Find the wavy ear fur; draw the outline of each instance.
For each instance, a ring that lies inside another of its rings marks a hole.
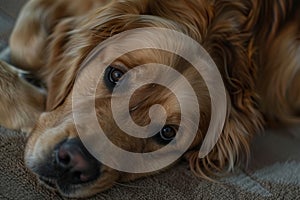
[[[259,120],[262,119],[253,118],[249,120],[244,120],[246,116],[240,116],[236,110],[232,109],[227,119],[222,133],[217,143],[214,147],[212,151],[205,157],[200,159],[198,156],[199,154],[199,146],[193,151],[188,152],[184,157],[189,161],[190,167],[194,174],[200,177],[212,180],[211,177],[221,172],[233,170],[235,166],[246,162],[250,154],[250,141],[253,135],[250,133],[254,133],[262,129]],[[258,112],[258,117],[260,116]]]
[[[282,96],[289,95],[288,87],[282,90],[285,94],[274,95],[272,99],[264,96],[278,92],[281,86],[286,86],[287,77],[282,77],[283,71],[287,71],[288,67],[294,69],[284,73],[295,73],[299,66],[295,60],[297,59],[296,52],[299,51],[296,47],[296,27],[299,35],[299,26],[294,20],[291,24],[295,25],[293,30],[289,25],[282,27],[287,21],[292,19],[293,14],[292,9],[297,10],[292,5],[296,6],[296,1],[288,0],[268,1],[253,1],[219,1],[215,3],[211,25],[207,29],[208,35],[203,44],[215,61],[223,77],[226,88],[230,97],[228,108],[228,116],[222,134],[213,150],[203,159],[198,158],[198,150],[187,152],[186,157],[189,161],[192,171],[198,176],[210,179],[208,175],[215,175],[219,172],[226,170],[230,171],[237,164],[244,160],[247,160],[250,154],[249,147],[251,137],[262,130],[265,123],[259,102],[267,103],[268,109],[264,110],[265,114],[267,110],[273,113],[279,108],[286,108],[282,105],[292,105],[294,110],[299,106],[299,96],[294,86],[299,82],[299,76],[294,78],[294,82],[289,86],[295,91],[282,102]],[[282,115],[282,112],[277,112],[281,118],[279,122],[284,122],[291,119],[291,116]],[[289,98],[296,99],[292,104],[287,101]],[[282,85],[274,88],[274,83],[283,83]],[[284,52],[280,55],[275,49],[279,49]],[[258,78],[261,78],[261,84],[256,85]],[[273,104],[278,101],[283,104],[279,106]],[[272,70],[266,74],[262,70]],[[275,76],[281,77],[271,82]],[[286,48],[285,44],[290,44],[290,48]],[[285,41],[287,35],[289,38],[289,42]],[[264,88],[260,91],[256,87]],[[278,59],[278,55],[284,56]],[[272,75],[273,72],[278,74]],[[289,31],[289,35],[285,33]]]
[[[72,84],[75,78],[76,74],[76,64],[74,58],[66,56],[70,34],[70,32],[74,30],[74,26],[73,24],[77,18],[68,18],[63,20],[55,27],[54,31],[50,37],[49,50],[50,48],[49,54],[48,63],[43,71],[42,78],[46,83],[48,91],[47,104],[47,110],[52,110],[59,106],[64,100],[69,93],[72,87]]]

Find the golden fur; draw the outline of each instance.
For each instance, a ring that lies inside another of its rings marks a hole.
[[[1,89],[6,81],[12,87],[11,83],[17,81],[17,77],[6,79],[7,73],[0,72],[0,91],[3,96],[10,95],[18,101],[13,105],[1,99],[1,115],[8,116],[4,121],[0,116],[0,124],[10,128],[21,129],[20,125],[28,126],[27,122],[22,124],[15,122],[30,118],[22,114],[22,108],[30,109],[27,114],[32,114],[31,119],[36,121],[28,140],[25,158],[28,167],[34,171],[36,163],[43,160],[46,154],[58,143],[67,138],[78,137],[72,119],[70,94],[80,65],[90,52],[100,43],[111,36],[126,30],[143,27],[164,27],[183,32],[199,42],[212,57],[222,75],[228,95],[228,113],[222,134],[213,150],[203,159],[198,159],[198,151],[209,122],[210,112],[210,103],[207,90],[201,78],[193,75],[193,71],[187,63],[165,52],[150,50],[129,53],[115,61],[129,68],[149,62],[166,64],[180,71],[192,81],[201,101],[201,120],[197,137],[184,157],[189,160],[191,170],[198,176],[207,178],[212,175],[225,170],[231,171],[234,166],[248,157],[250,153],[249,146],[252,136],[271,124],[291,125],[300,121],[300,9],[298,0],[180,0],[176,1],[146,0],[129,0],[106,2],[102,0],[30,0],[22,11],[10,40],[11,55],[13,64],[32,73],[45,83],[48,92],[46,102],[42,101],[39,93],[29,92],[25,89],[19,89],[15,92]],[[137,152],[145,152],[157,150],[160,146],[154,142],[141,139],[134,139],[121,133],[114,123],[110,111],[110,94],[104,86],[98,86],[97,95],[103,97],[96,100],[96,105],[99,122],[103,124],[105,129],[112,130],[107,136],[122,148]],[[137,105],[140,95],[148,97],[132,116],[136,123],[144,125],[150,121],[147,114],[149,106],[158,103],[166,108],[170,123],[178,123],[178,110],[175,97],[161,87],[157,87],[154,91],[143,88],[132,97],[132,105]],[[62,194],[72,197],[89,196],[112,186],[115,182],[132,180],[147,174],[127,174],[104,166],[100,169],[103,175],[92,184],[74,186],[72,191],[67,192],[59,189]],[[46,107],[43,114],[38,117],[45,103]],[[29,101],[19,100],[21,95]],[[41,99],[35,102],[35,96]],[[12,112],[15,108],[18,112]]]

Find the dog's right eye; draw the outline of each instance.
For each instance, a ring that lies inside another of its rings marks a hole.
[[[104,80],[107,87],[111,90],[113,89],[120,80],[124,74],[124,72],[118,68],[113,66],[108,66],[110,67],[107,67],[105,71],[105,75]]]
[[[160,131],[160,132],[153,136],[153,140],[154,139],[159,143],[163,145],[165,145],[172,141],[176,136],[178,128],[174,125],[165,125]]]
[[[165,126],[161,129],[159,134],[162,140],[166,141],[170,141],[174,139],[176,135],[176,131],[172,126],[168,125]]]

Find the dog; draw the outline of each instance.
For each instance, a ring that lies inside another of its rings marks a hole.
[[[28,71],[43,84],[44,90],[40,89],[25,81],[16,70],[12,69],[7,63],[1,62],[0,75],[1,109],[0,124],[6,128],[22,130],[28,133],[28,140],[25,151],[25,163],[44,185],[55,190],[67,197],[86,197],[108,189],[118,182],[126,182],[162,171],[169,167],[154,172],[134,173],[115,169],[101,162],[93,156],[81,140],[72,115],[72,95],[74,91],[76,79],[84,62],[94,49],[108,39],[123,32],[140,28],[160,27],[183,33],[199,43],[207,51],[219,70],[225,87],[226,97],[226,118],[217,143],[205,157],[199,157],[199,148],[203,142],[212,114],[212,107],[208,89],[203,79],[187,61],[169,52],[150,48],[128,52],[113,61],[110,65],[100,68],[104,72],[99,75],[99,84],[96,90],[95,105],[97,120],[110,140],[119,147],[125,150],[137,153],[144,153],[156,151],[171,142],[180,127],[180,106],[172,92],[163,86],[152,84],[139,88],[131,97],[129,105],[131,118],[137,125],[144,126],[150,123],[149,108],[156,103],[164,107],[166,114],[166,122],[155,136],[148,138],[135,138],[123,132],[117,125],[112,115],[111,106],[112,99],[119,98],[112,95],[114,88],[119,85],[128,70],[149,63],[159,63],[169,66],[184,75],[192,85],[199,101],[199,111],[201,119],[197,125],[197,134],[188,148],[181,157],[189,162],[191,170],[198,177],[210,179],[221,172],[231,171],[235,166],[246,162],[250,154],[251,138],[268,126],[290,126],[300,122],[300,3],[296,0],[238,0],[234,1],[222,0],[179,0],[175,1],[145,0],[117,0],[113,1],[97,0],[30,0],[22,10],[10,39],[11,63],[20,69]],[[140,67],[141,79],[159,67],[147,68]],[[98,53],[96,59],[104,59],[114,52],[112,50]],[[89,120],[81,124],[87,135],[93,131],[89,126]],[[85,78],[79,88],[85,90]],[[83,100],[82,107],[81,112],[85,113],[85,105]],[[98,63],[92,61],[88,64],[94,67]],[[187,117],[193,122],[193,115]],[[112,155],[111,160],[118,162]]]

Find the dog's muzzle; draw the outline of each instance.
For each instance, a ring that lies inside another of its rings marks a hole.
[[[44,164],[40,166],[36,172],[44,183],[51,187],[55,187],[55,185],[73,185],[85,183],[90,182],[97,179],[100,175],[100,164],[87,150],[82,143],[78,138],[66,140],[57,145],[54,149],[51,157],[52,161]]]

